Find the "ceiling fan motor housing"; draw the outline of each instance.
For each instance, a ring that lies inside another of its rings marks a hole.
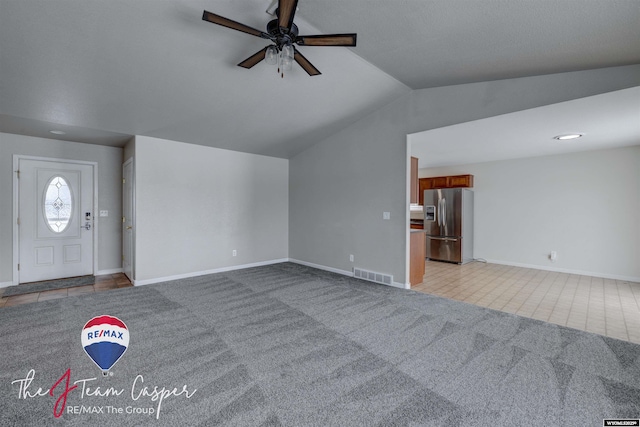
[[[271,38],[280,50],[284,45],[293,44],[298,36],[298,28],[295,24],[291,24],[291,28],[289,29],[285,27],[279,27],[277,19],[270,21],[267,25],[267,32],[271,37]]]

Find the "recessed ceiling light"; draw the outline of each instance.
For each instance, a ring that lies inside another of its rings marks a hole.
[[[60,135],[65,135],[66,133],[66,132],[58,130],[51,130],[50,132],[51,134]]]
[[[571,140],[579,138],[583,136],[583,134],[573,133],[575,134],[566,134],[555,136],[554,139],[563,141],[567,140]]]

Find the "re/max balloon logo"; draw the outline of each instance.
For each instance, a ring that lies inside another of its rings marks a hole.
[[[92,318],[88,321],[83,328],[81,338],[82,345],[86,353],[91,359],[102,371],[105,377],[111,368],[122,356],[125,352],[129,344],[129,332],[127,327],[122,320],[116,317],[105,315]]]

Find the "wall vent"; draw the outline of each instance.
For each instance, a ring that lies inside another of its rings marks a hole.
[[[354,277],[386,285],[393,285],[393,276],[391,275],[370,271],[354,267]]]

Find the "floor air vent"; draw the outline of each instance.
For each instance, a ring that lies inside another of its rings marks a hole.
[[[386,274],[369,271],[357,268],[354,268],[354,277],[374,282],[387,285],[392,285],[393,281],[393,276]]]

